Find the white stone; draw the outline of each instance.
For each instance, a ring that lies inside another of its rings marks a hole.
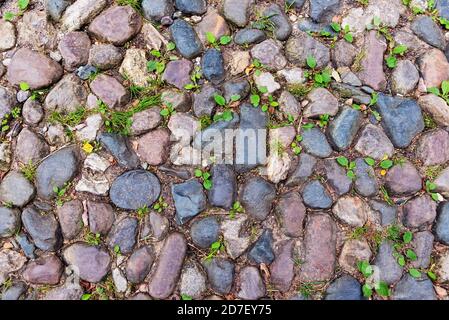
[[[90,153],[86,158],[84,162],[84,167],[96,172],[105,172],[110,165],[111,165],[109,161],[106,159],[100,156],[96,153]]]
[[[206,278],[202,272],[196,264],[186,267],[182,272],[180,280],[180,293],[187,295],[195,299],[201,298],[202,294],[207,290],[206,283]]]
[[[9,273],[16,271],[22,268],[26,261],[27,261],[26,257],[15,251],[7,249],[0,250],[0,286],[7,280]]]
[[[124,277],[122,273],[118,268],[114,268],[112,271],[112,277],[114,282],[115,290],[118,292],[122,293],[126,291],[127,287],[127,281],[125,277]]]
[[[110,188],[110,183],[104,175],[99,174],[99,175],[84,173],[81,178],[78,182],[75,187],[75,191],[80,192],[85,192],[101,196],[106,196]]]
[[[449,281],[449,252],[444,253],[439,259],[438,264],[437,274],[439,282],[444,282]]]
[[[237,75],[244,72],[246,68],[250,65],[251,61],[251,59],[250,55],[248,51],[232,51],[230,55],[230,57],[228,63],[230,70],[231,75]]]
[[[221,229],[222,229],[225,246],[227,252],[229,256],[233,259],[237,258],[244,253],[250,244],[250,237],[241,237],[240,234],[241,231],[248,218],[245,214],[239,214],[233,219],[228,219],[222,222]]]
[[[148,49],[152,49],[159,50],[161,49],[162,45],[167,45],[168,42],[151,23],[144,23],[142,29],[141,33],[143,34],[145,43],[146,43]]]
[[[74,31],[79,29],[86,24],[103,10],[108,3],[108,0],[78,0],[67,8],[61,20],[61,29],[64,31]]]
[[[8,50],[14,47],[16,42],[16,37],[14,24],[10,22],[2,20],[0,20],[0,52]]]
[[[178,112],[170,117],[170,119],[168,123],[168,127],[172,134],[176,141],[177,140],[190,141],[193,137],[200,129],[200,125],[199,121],[190,115],[186,113],[182,113]]]
[[[135,85],[143,87],[148,85],[148,81],[151,76],[147,69],[147,61],[144,49],[127,49],[125,56],[119,71],[123,76],[131,81]]]
[[[269,180],[275,184],[287,178],[288,173],[291,166],[291,160],[289,155],[284,151],[281,155],[274,153],[270,154],[267,161],[268,161],[266,170],[267,174]]]
[[[284,77],[288,84],[300,84],[304,83],[305,79],[302,68],[297,68],[285,69],[281,70],[277,72],[277,75]]]
[[[281,88],[280,83],[276,82],[274,77],[271,73],[265,72],[263,72],[259,75],[254,75],[254,79],[256,84],[258,88],[265,87],[267,88],[269,94],[273,93]]]
[[[76,135],[79,141],[94,141],[96,138],[97,134],[101,127],[103,122],[102,118],[100,114],[95,114],[93,115],[88,117],[85,122],[85,126],[81,129],[76,131]]]

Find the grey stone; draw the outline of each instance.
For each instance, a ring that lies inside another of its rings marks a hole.
[[[126,266],[126,277],[130,282],[135,284],[142,283],[147,275],[148,275],[155,259],[154,251],[152,247],[148,245],[146,245],[134,251],[128,260]]]
[[[253,0],[224,0],[223,5],[223,13],[226,19],[240,27],[245,27],[248,22],[248,11],[250,7],[253,3]]]
[[[326,291],[326,295],[325,300],[364,300],[362,293],[361,286],[359,282],[354,278],[348,275],[344,275],[333,281]]]
[[[422,180],[417,170],[410,162],[407,162],[403,164],[398,164],[392,167],[388,172],[386,176],[386,185],[387,189],[395,195],[411,195],[422,189]]]
[[[181,19],[177,19],[170,27],[170,32],[177,49],[181,55],[187,59],[191,59],[196,57],[202,53],[203,47],[201,42],[192,26],[188,23]]]
[[[332,205],[332,199],[327,191],[319,181],[315,180],[306,184],[302,192],[303,199],[306,206],[315,209],[329,209]]]
[[[407,273],[398,283],[392,293],[391,299],[396,300],[435,300],[437,299],[433,285],[431,280],[425,276],[421,279],[416,279]]]
[[[268,265],[272,263],[275,258],[275,255],[273,249],[273,240],[272,231],[269,229],[265,229],[262,234],[254,244],[248,253],[248,259],[252,262],[258,265],[264,263],[262,264]]]
[[[350,107],[345,107],[342,111],[330,124],[328,129],[330,139],[332,144],[339,150],[345,150],[349,148],[361,125],[362,116],[360,111],[354,109]]]
[[[291,36],[287,41],[285,48],[286,56],[289,61],[294,64],[301,67],[307,67],[306,60],[309,55],[313,56],[316,60],[317,64],[316,68],[323,68],[329,63],[330,59],[330,52],[328,48],[323,44],[306,33],[301,31],[296,35]]]
[[[13,236],[19,229],[21,224],[20,217],[20,210],[8,208],[1,205],[0,210],[0,238],[7,238]]]
[[[262,278],[257,268],[251,266],[247,266],[241,269],[239,274],[240,282],[240,289],[237,294],[238,297],[245,300],[255,300],[259,299],[265,295],[265,286]]]
[[[18,207],[22,207],[26,205],[30,201],[31,201],[35,194],[35,189],[33,185],[21,172],[15,171],[10,171],[3,179],[0,183],[0,201],[4,203],[9,203],[13,205]]]
[[[295,186],[300,185],[307,181],[307,180],[312,174],[314,170],[317,160],[316,158],[304,152],[300,154],[298,163],[296,167],[287,180],[286,185],[289,186]]]
[[[177,184],[172,185],[171,189],[174,202],[176,210],[176,219],[177,223],[181,225],[185,223],[198,214],[206,208],[206,197],[203,191],[203,186],[195,179],[183,183]]]
[[[246,213],[250,215],[254,219],[261,221],[265,220],[269,214],[274,200],[276,195],[276,190],[273,184],[270,183],[260,177],[253,177],[248,180],[244,185],[240,197],[242,205],[245,209]]]
[[[218,240],[220,226],[216,218],[212,217],[207,217],[200,220],[195,221],[192,225],[190,230],[190,234],[192,238],[193,243],[198,246],[205,249],[209,248],[212,244]]]
[[[288,18],[286,15],[284,10],[280,8],[280,6],[276,4],[272,4],[264,11],[263,15],[271,21],[274,26],[274,35],[277,39],[281,41],[285,41],[289,37],[292,32],[292,27]]]
[[[266,38],[265,32],[262,30],[251,28],[246,28],[240,30],[235,33],[234,38],[234,42],[239,45],[247,45],[256,44],[261,42],[265,40]]]
[[[234,171],[230,166],[223,164],[217,164],[212,167],[211,174],[212,187],[208,193],[208,198],[211,205],[216,207],[220,207],[226,209],[230,209],[233,205],[237,196],[237,183]]]
[[[111,44],[95,44],[90,48],[89,59],[89,64],[101,70],[107,70],[115,67],[119,65],[123,59],[124,56],[122,51],[118,48]]]
[[[220,294],[228,294],[231,290],[234,278],[234,273],[235,265],[230,261],[225,259],[219,258],[214,258],[211,260],[207,260],[203,262],[203,265],[206,269],[211,288],[215,291]]]
[[[174,12],[174,5],[172,0],[143,0],[141,5],[144,17],[150,21],[159,22],[161,21],[161,19],[167,16],[171,16]]]
[[[118,134],[112,133],[101,133],[98,138],[98,140],[107,151],[111,153],[120,165],[127,169],[135,169],[140,165],[140,161],[130,145],[128,138]]]
[[[375,195],[378,193],[379,187],[373,167],[368,165],[363,158],[359,158],[355,160],[356,166],[354,170],[355,176],[356,176],[354,186],[356,191],[361,195],[366,197],[370,197]]]
[[[50,16],[54,21],[58,22],[61,18],[66,8],[70,5],[72,1],[68,0],[48,0],[44,2],[45,4],[45,8],[48,16]]]
[[[415,88],[418,83],[419,79],[419,73],[417,69],[413,63],[409,60],[400,60],[397,65],[393,72],[392,77],[392,84],[391,84],[393,92],[400,94],[405,95],[409,94]]]
[[[131,253],[136,243],[136,239],[138,230],[138,221],[136,218],[126,216],[116,221],[113,227],[108,235],[108,245],[111,251],[115,251],[117,246],[121,254],[127,255]]]
[[[175,4],[177,9],[186,14],[197,15],[201,15],[205,13],[207,9],[207,5],[206,0],[175,0]]]
[[[83,205],[81,201],[77,199],[66,202],[62,206],[57,208],[57,213],[63,235],[66,240],[70,240],[75,238],[81,231],[83,227],[82,215],[84,211]]]
[[[224,61],[222,53],[218,50],[213,48],[206,51],[202,58],[202,71],[205,78],[213,83],[217,84],[221,82],[225,77]]]
[[[323,21],[330,21],[335,13],[336,13],[340,6],[340,0],[311,0],[310,3],[310,11],[309,13],[313,20],[320,22]]]
[[[393,284],[397,282],[401,278],[402,274],[402,269],[397,262],[395,257],[393,255],[394,250],[391,242],[387,240],[387,241],[382,242],[379,248],[374,264],[379,270],[379,277],[380,281],[384,281],[388,284]]]
[[[441,29],[434,21],[430,16],[423,15],[416,18],[411,25],[411,30],[422,40],[429,44],[444,51],[446,43],[444,35]]]
[[[437,239],[439,241],[447,245],[449,245],[449,204],[448,202],[444,202],[439,206],[438,210],[438,214],[437,221],[435,225],[434,232]]]
[[[325,158],[330,156],[332,152],[332,149],[327,140],[325,135],[320,129],[316,128],[309,129],[303,129],[301,133],[303,139],[301,142],[301,144],[308,153],[316,157]]]

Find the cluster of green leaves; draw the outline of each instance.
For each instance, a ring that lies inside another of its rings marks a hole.
[[[17,0],[17,6],[19,10],[19,13],[15,14],[9,11],[4,13],[3,18],[3,19],[7,21],[11,21],[13,20],[15,16],[20,16],[28,9],[30,2],[29,0]]]
[[[65,202],[70,200],[70,199],[67,194],[67,193],[71,186],[71,183],[66,183],[61,187],[54,186],[53,188],[53,192],[56,194],[56,198],[55,202],[58,207],[62,206],[64,203]]]
[[[187,90],[190,90],[195,92],[199,90],[200,88],[199,80],[201,79],[202,75],[202,74],[201,70],[199,66],[196,66],[190,77],[190,78],[192,82],[188,84],[183,87]]]
[[[170,118],[170,117],[176,113],[176,111],[173,107],[171,103],[167,103],[161,108],[160,115],[166,120]]]
[[[219,49],[220,47],[228,44],[232,41],[232,37],[228,35],[224,35],[220,37],[221,38],[217,40],[215,36],[212,32],[206,32],[206,38],[209,44],[215,48],[215,49]]]
[[[104,120],[105,127],[107,132],[111,133],[115,133],[123,135],[129,135],[132,124],[132,116],[136,113],[143,111],[151,107],[156,106],[161,104],[161,98],[159,94],[157,95],[147,96],[141,99],[136,107],[131,108],[130,110],[124,111],[119,111],[111,110],[104,102],[100,101],[98,107],[96,111],[100,113]]]
[[[161,51],[154,49],[149,52],[154,59],[147,62],[147,68],[149,72],[154,72],[159,77],[162,75],[166,67],[167,61],[170,60],[178,60],[178,56],[170,55],[169,53],[174,50],[176,46],[173,42],[169,42],[166,47],[166,51],[162,53]]]
[[[388,56],[385,59],[387,66],[392,69],[396,67],[397,65],[397,58],[398,56],[402,56],[406,53],[407,49],[408,48],[404,45],[398,45],[391,49]]]
[[[85,107],[78,107],[76,110],[67,114],[60,114],[62,113],[56,111],[52,112],[48,120],[52,123],[59,123],[63,125],[64,126],[72,128],[76,126],[86,119],[88,113]]]
[[[20,170],[25,177],[25,178],[31,182],[33,182],[35,177],[36,171],[37,168],[35,164],[33,164],[32,160],[29,160],[28,164],[20,164]]]
[[[270,19],[278,14],[267,15],[269,16],[259,13],[261,12],[257,12],[255,21],[251,23],[251,27],[257,29],[266,31],[272,35],[273,35],[276,27],[275,23]]]
[[[257,90],[253,90],[252,94],[250,96],[250,101],[252,105],[256,108],[260,106],[263,112],[267,112],[274,113],[275,109],[279,106],[279,104],[276,100],[273,95],[269,94],[268,93],[268,89],[264,86],[259,86],[261,87],[257,87]]]
[[[224,245],[221,239],[211,244],[208,255],[205,258],[206,261],[210,261],[212,259],[217,256],[220,251],[224,251]]]
[[[353,108],[356,110],[364,111],[370,113],[376,120],[380,122],[382,118],[381,117],[381,116],[377,110],[373,109],[373,107],[377,102],[378,98],[378,94],[377,92],[373,92],[371,95],[371,98],[369,103],[367,107],[365,107],[367,108],[362,110],[362,106],[357,104],[353,104],[352,107]]]
[[[253,59],[251,66],[254,70],[254,75],[256,76],[260,76],[262,72],[265,68],[263,64],[257,59]]]
[[[96,285],[94,290],[90,293],[86,293],[82,295],[81,300],[85,301],[90,300],[108,300],[113,297],[115,293],[115,289],[113,281],[109,278],[102,284],[98,284]]]
[[[243,207],[242,207],[240,202],[239,201],[235,201],[229,213],[229,217],[232,219],[234,219],[237,214],[240,213],[244,213],[245,211]]]
[[[364,158],[365,163],[373,167],[378,167],[382,169],[387,170],[391,168],[394,164],[392,160],[388,159],[380,160],[382,161],[377,162],[373,159],[369,157],[365,157],[367,158]]]
[[[304,72],[304,76],[310,80],[312,80],[314,84],[314,87],[328,87],[332,79],[331,78],[331,72],[329,69],[325,69],[320,71],[316,69],[317,67],[317,62],[315,58],[311,55],[307,56],[306,61],[307,66],[310,70]]]
[[[309,298],[313,296],[319,292],[322,288],[322,286],[326,283],[323,281],[313,281],[311,282],[306,282],[300,283],[298,290],[299,293],[305,298]]]
[[[21,114],[21,109],[19,106],[12,108],[11,112],[5,114],[2,119],[1,122],[1,133],[5,133],[9,131],[11,128],[11,122],[15,119],[19,118]]]
[[[218,112],[213,116],[213,120],[214,122],[221,121],[231,121],[233,118],[233,114],[232,110],[228,108],[228,105],[225,98],[221,95],[217,94],[214,95],[214,100],[217,105],[224,108],[223,112]],[[231,99],[230,103],[232,103],[236,102],[240,100],[240,95],[234,95],[230,97],[232,98]]]
[[[150,211],[147,205],[145,205],[137,209],[137,212],[136,212],[139,219],[141,219],[145,217],[149,212]]]
[[[213,187],[212,186],[211,176],[209,172],[201,170],[202,169],[195,169],[194,173],[195,177],[200,178],[202,181],[204,189],[209,190]]]
[[[181,300],[187,300],[185,301],[192,300],[194,299],[189,295],[185,294],[181,294]]]
[[[330,120],[330,115],[328,114],[322,114],[324,115],[320,115],[318,120],[317,123],[319,127],[324,128],[327,126]]]
[[[428,92],[432,93],[440,97],[446,101],[446,103],[449,103],[449,80],[444,80],[441,84],[441,91],[439,88],[435,87],[427,88]]]
[[[113,250],[113,251],[116,256],[120,256],[121,254],[121,250],[119,245],[114,245]]]
[[[357,2],[361,4],[363,6],[367,6],[369,4],[369,0],[357,0]]]
[[[347,177],[351,179],[351,180],[355,179],[355,175],[354,170],[356,168],[356,164],[354,161],[350,161],[344,156],[340,156],[336,158],[337,163],[341,166],[345,168],[347,171],[346,173]]]
[[[98,233],[95,234],[91,232],[87,232],[84,238],[86,242],[87,243],[92,246],[97,246],[101,244],[101,235],[102,234]]]
[[[372,265],[367,261],[359,261],[357,264],[358,269],[361,273],[365,279],[365,282],[362,288],[363,295],[367,298],[373,297],[374,290],[380,297],[386,297],[390,296],[390,290],[388,284],[382,281],[373,283],[369,280],[374,273],[374,269]]]
[[[160,196],[157,201],[153,206],[153,208],[156,212],[161,213],[168,207],[168,203],[166,203],[164,197]]]
[[[429,180],[428,179],[425,183],[425,188],[426,192],[430,195],[433,200],[437,202],[441,200],[441,197],[439,193],[435,192],[437,187],[435,183],[434,183]]]
[[[296,135],[295,140],[291,143],[291,147],[292,151],[295,155],[299,155],[302,151],[302,147],[298,144],[303,140],[303,137],[300,135]]]
[[[353,35],[351,34],[349,25],[345,25],[345,26],[343,29],[341,25],[335,22],[332,22],[330,25],[333,30],[338,33],[342,33],[343,35],[344,40],[350,43],[352,43],[354,40]]]

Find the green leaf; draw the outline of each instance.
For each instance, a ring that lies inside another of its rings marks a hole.
[[[355,175],[354,171],[352,170],[348,170],[347,173],[347,177],[351,179],[352,180],[354,180],[356,176]]]
[[[90,299],[92,295],[93,294],[83,294],[81,298],[81,300],[85,301]]]
[[[156,71],[158,74],[162,74],[165,69],[165,63],[163,62],[158,62],[156,65]]]
[[[268,91],[267,87],[265,86],[260,86],[262,87],[258,87],[259,92],[263,94],[267,93]]]
[[[437,279],[437,277],[433,272],[429,271],[428,270],[427,274],[429,278],[433,281],[436,281]]]
[[[211,175],[210,174],[209,172],[203,172],[202,177],[205,181],[206,180],[209,179]]]
[[[254,107],[258,107],[260,103],[260,96],[258,95],[251,95],[250,97],[250,101],[251,103]]]
[[[267,112],[268,110],[268,105],[264,104],[261,108],[261,109],[263,112]]]
[[[18,4],[19,9],[23,11],[27,9],[29,4],[29,0],[18,0],[17,4]]]
[[[214,250],[219,250],[221,246],[221,242],[217,241],[211,244],[211,249]]]
[[[220,43],[221,45],[225,45],[229,44],[232,40],[232,37],[228,35],[224,35],[226,36],[222,36],[220,39]]]
[[[30,88],[29,84],[25,82],[22,82],[19,84],[20,90],[24,91],[28,91]]]
[[[3,15],[3,19],[6,21],[12,21],[14,19],[15,15],[14,13],[10,12],[5,12]]]
[[[440,197],[438,193],[431,193],[431,198],[436,202],[440,201]]]
[[[381,21],[381,20],[378,16],[374,16],[373,20],[373,24],[378,27],[379,25],[380,27]]]
[[[161,55],[160,51],[159,51],[155,49],[154,49],[150,51],[150,54],[155,57],[158,58],[162,57],[161,56]]]
[[[412,241],[413,237],[413,233],[409,231],[406,231],[403,235],[403,242],[406,244],[410,243]]]
[[[223,112],[222,117],[224,121],[231,121],[233,118],[233,114],[231,110],[227,110]]]
[[[187,90],[190,90],[196,87],[195,86],[195,85],[191,83],[192,84],[188,84],[183,87]]]
[[[225,106],[226,105],[226,101],[224,97],[220,95],[216,94],[215,93],[214,98],[215,102],[219,105],[221,106]]]
[[[353,40],[353,35],[350,33],[348,33],[344,35],[344,38],[347,42],[352,43],[354,39]]]
[[[232,103],[233,102],[237,101],[241,99],[241,96],[237,94],[238,95],[232,95],[231,98]]]
[[[384,282],[380,282],[376,285],[375,289],[376,293],[380,296],[384,297],[388,297],[390,295],[390,291],[388,286],[389,285]]]
[[[414,268],[410,268],[412,269],[409,269],[409,273],[412,277],[416,278],[420,278],[421,276],[421,272],[418,270]]]
[[[406,263],[405,259],[403,255],[400,255],[397,260],[398,264],[402,267],[404,267]]]
[[[370,166],[374,166],[375,164],[375,160],[369,157],[367,157],[364,159],[367,165],[368,164]]]
[[[190,296],[186,294],[181,294],[181,299],[184,300],[192,300],[194,299]]]
[[[203,186],[206,190],[210,190],[212,188],[212,184],[211,180],[206,180],[203,182]]]
[[[160,112],[160,115],[165,117],[169,115],[169,113],[170,113],[168,109],[164,108],[166,109],[162,109]]]
[[[336,157],[338,158],[336,159],[338,164],[344,167],[348,167],[349,163],[349,161],[346,157],[342,156],[338,156],[340,157]]]
[[[408,258],[412,261],[416,261],[418,258],[416,254],[413,250],[409,249],[407,249],[406,254],[407,258]]]
[[[443,95],[445,95],[449,93],[449,81],[447,80],[446,80],[442,82],[441,87],[441,88]]]
[[[195,169],[194,173],[195,177],[202,177],[202,170],[198,169]]]
[[[206,32],[206,37],[207,41],[211,44],[215,44],[216,42],[216,38],[213,33],[210,32]]]
[[[392,69],[396,67],[397,63],[397,58],[391,55],[389,55],[385,60],[388,67]]]
[[[429,93],[433,93],[435,95],[440,96],[440,92],[438,88],[434,87],[430,87],[432,88],[427,88],[427,90]]]
[[[154,60],[152,60],[147,62],[147,68],[149,72],[153,72],[157,70],[157,64],[158,62]]]
[[[314,69],[317,65],[316,59],[311,55],[308,55],[306,59],[307,66],[312,69]]]
[[[388,160],[385,160],[381,161],[380,166],[383,169],[388,169],[392,167],[393,166],[393,162],[392,161],[387,159]]]
[[[373,292],[371,287],[367,284],[365,284],[362,286],[362,290],[364,297],[368,298],[372,296]]]
[[[340,32],[341,31],[341,27],[338,23],[332,22],[330,25],[332,29],[336,32]]]
[[[429,181],[426,181],[426,190],[429,192],[435,190],[437,188],[436,184]]]
[[[175,43],[173,42],[169,42],[166,47],[167,50],[170,51],[174,50],[176,47]]]
[[[404,45],[398,45],[400,46],[396,46],[393,50],[393,54],[399,55],[403,55],[407,50],[408,48]]]

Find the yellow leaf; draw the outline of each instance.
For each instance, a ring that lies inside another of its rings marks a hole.
[[[84,143],[84,144],[82,148],[83,150],[84,151],[89,154],[92,153],[93,149],[94,149],[92,145],[88,142]]]
[[[388,159],[388,155],[386,155],[381,159],[383,160],[387,160]]]
[[[383,176],[385,176],[387,172],[384,168],[383,170],[381,170],[380,174]]]

